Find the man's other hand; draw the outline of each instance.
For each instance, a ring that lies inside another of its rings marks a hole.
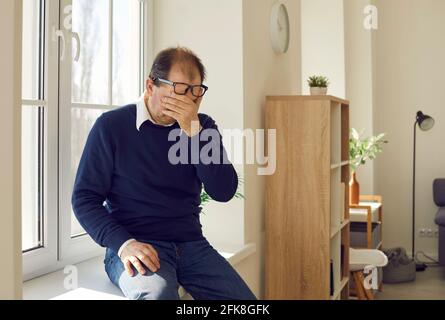
[[[152,272],[157,272],[160,267],[160,261],[157,252],[152,245],[136,241],[132,241],[123,250],[121,255],[121,259],[128,274],[132,277],[135,275],[132,267],[133,265],[140,274],[144,275],[146,272],[144,265]]]

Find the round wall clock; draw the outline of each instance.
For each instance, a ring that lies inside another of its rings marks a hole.
[[[270,18],[270,31],[272,46],[274,51],[278,54],[285,53],[288,51],[290,39],[290,28],[288,12],[286,6],[283,4],[278,2],[273,5]]]

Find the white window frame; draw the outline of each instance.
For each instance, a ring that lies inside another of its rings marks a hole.
[[[67,265],[75,264],[104,254],[104,249],[100,247],[87,235],[71,238],[71,198],[72,188],[61,183],[61,181],[69,181],[70,168],[65,166],[71,162],[69,158],[70,152],[70,135],[62,128],[70,128],[70,117],[71,107],[78,107],[66,99],[71,99],[71,64],[60,62],[59,58],[61,41],[53,41],[53,30],[62,29],[64,13],[61,9],[70,4],[72,0],[46,0],[45,83],[45,101],[25,100],[24,104],[44,107],[45,113],[44,143],[45,147],[44,160],[44,192],[43,231],[44,247],[23,253],[23,276],[25,281],[63,268]],[[150,65],[153,60],[153,0],[139,0],[143,9],[143,16],[145,25],[141,27],[144,52],[141,52],[143,70],[140,81],[142,92],[145,86],[144,82],[148,76]],[[72,61],[71,52],[71,37],[65,37],[65,61]],[[100,109],[109,110],[111,106],[94,106],[84,105],[89,108],[96,107]],[[112,48],[112,38],[109,46]]]

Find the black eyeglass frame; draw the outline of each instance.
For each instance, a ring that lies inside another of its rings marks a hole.
[[[167,84],[174,87],[174,90],[176,94],[181,95],[186,95],[189,89],[193,96],[194,96],[198,98],[203,97],[208,90],[209,88],[206,86],[202,84],[200,85],[190,85],[186,83],[178,82],[173,82],[165,79],[159,78],[154,78],[152,79],[154,82],[158,82],[157,81],[162,83]],[[176,86],[178,85],[183,85],[187,86],[187,88],[184,93],[178,93],[176,90]],[[204,90],[202,94],[198,96],[194,94],[193,89],[193,88],[198,87],[199,87]]]

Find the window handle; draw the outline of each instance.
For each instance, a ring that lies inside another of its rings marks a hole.
[[[81,49],[81,44],[79,34],[76,32],[71,32],[72,36],[73,39],[76,40],[76,54],[74,58],[74,61],[77,62],[79,61]]]
[[[52,41],[56,42],[60,38],[62,43],[61,44],[61,50],[60,59],[62,62],[65,58],[65,45],[66,47],[65,35],[63,31],[63,30],[56,29],[56,28],[54,25],[52,28]]]

